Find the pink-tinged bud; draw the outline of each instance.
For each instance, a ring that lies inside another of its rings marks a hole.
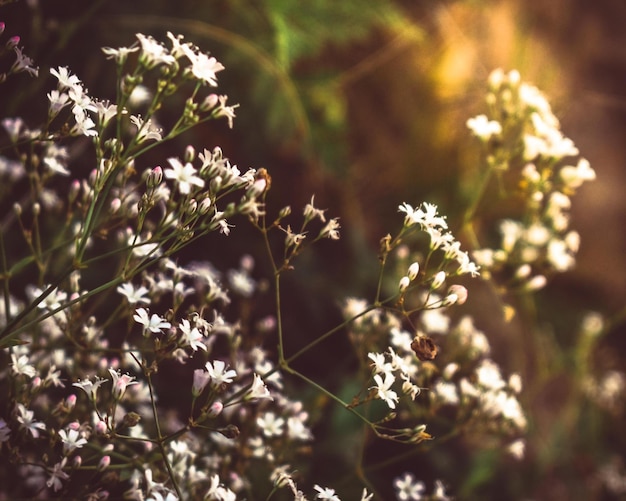
[[[96,169],[94,169],[90,172],[89,179],[89,185],[94,187],[97,177],[98,174]]]
[[[224,406],[223,406],[222,402],[218,401],[215,401],[209,408],[206,414],[210,417],[217,417],[222,411]]]
[[[251,187],[247,190],[247,196],[253,199],[261,195],[266,189],[267,185],[267,181],[263,177],[255,180]]]
[[[110,456],[107,455],[102,457],[98,465],[98,471],[102,471],[106,469],[110,464],[111,460]]]
[[[207,96],[202,106],[202,109],[207,110],[207,111],[212,109],[216,106],[217,106],[219,102],[219,98],[217,94],[209,94],[211,95]]]
[[[210,380],[211,378],[208,372],[202,369],[194,370],[192,390],[192,394],[195,398],[200,395]]]
[[[80,190],[81,186],[81,185],[80,181],[75,179],[71,184],[70,187],[68,195],[68,199],[71,205],[76,199]]]
[[[110,204],[109,211],[111,214],[115,214],[120,208],[122,203],[120,199],[116,198],[112,200]]]
[[[70,429],[78,431],[80,428],[80,423],[76,421],[69,423],[67,427]]]
[[[20,37],[18,36],[14,36],[10,38],[9,39],[6,44],[7,49],[11,50],[15,48],[19,43],[20,41]]]
[[[76,455],[73,459],[73,467],[75,468],[79,468],[82,464],[82,458],[80,455]]]
[[[74,394],[72,394],[68,396],[65,401],[66,407],[69,409],[73,409],[76,403],[77,399],[76,395]]]
[[[41,382],[42,382],[41,378],[39,376],[35,376],[37,377],[34,377],[31,383],[31,384],[33,388],[37,388],[41,386]]]
[[[147,184],[148,188],[154,188],[160,184],[163,179],[163,172],[161,167],[159,165],[150,171],[147,180]]]
[[[103,421],[98,421],[95,426],[95,432],[100,435],[104,435],[107,431],[107,426],[105,422]]]
[[[0,22],[0,35],[4,32],[5,28],[5,24],[4,22]]]

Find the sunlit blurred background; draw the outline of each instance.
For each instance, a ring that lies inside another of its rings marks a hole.
[[[219,74],[220,90],[240,105],[233,131],[220,122],[204,126],[153,153],[154,166],[191,143],[199,148],[221,146],[226,156],[242,167],[267,167],[273,179],[270,203],[302,207],[314,192],[316,204],[341,217],[342,241],[325,243],[303,257],[288,279],[287,310],[288,349],[294,349],[339,321],[338,302],[347,295],[371,297],[375,279],[378,239],[399,227],[398,203],[435,202],[453,224],[466,208],[479,155],[464,122],[483,111],[487,76],[494,68],[515,69],[546,94],[563,128],[597,172],[597,180],[581,189],[574,198],[571,226],[581,234],[582,244],[575,270],[555,278],[543,294],[538,317],[546,334],[545,345],[525,349],[525,327],[514,322],[505,325],[487,292],[471,293],[467,304],[494,345],[495,357],[508,371],[521,371],[527,383],[523,401],[529,413],[530,427],[526,458],[518,463],[489,449],[478,451],[470,439],[430,445],[428,451],[376,442],[368,444],[363,471],[380,482],[408,469],[431,485],[434,478],[442,478],[459,499],[510,499],[565,500],[626,499],[626,484],[611,493],[605,477],[613,472],[626,473],[626,437],[623,398],[605,410],[585,404],[574,379],[576,325],[587,310],[601,311],[615,322],[592,355],[594,371],[625,370],[624,324],[620,316],[626,295],[625,250],[626,232],[626,3],[619,0],[482,0],[303,0],[176,0],[93,1],[33,0],[3,4],[0,14],[9,35],[20,34],[26,53],[37,61],[42,79],[21,78],[5,84],[0,94],[2,116],[19,114],[36,125],[45,112],[46,100],[33,101],[32,95],[44,96],[54,84],[48,68],[66,65],[84,81],[92,96],[113,98],[114,67],[98,49],[131,45],[136,31],[163,39],[167,31],[178,33],[218,58],[227,68]],[[326,401],[316,404],[329,412],[314,431],[321,449],[311,459],[310,479],[331,485],[340,481],[336,472],[350,470],[356,451],[325,440],[341,431],[348,441],[357,439],[346,420]],[[347,340],[323,346],[300,361],[302,370],[339,392],[350,384],[341,379],[344,364],[352,363]],[[240,241],[234,238],[193,249],[187,256],[233,266],[243,251],[255,252],[254,243]],[[397,455],[397,462],[367,472],[381,451]],[[259,256],[258,274],[268,271]]]

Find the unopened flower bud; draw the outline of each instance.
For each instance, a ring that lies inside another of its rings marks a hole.
[[[221,434],[227,438],[232,439],[236,438],[239,436],[240,432],[239,428],[236,426],[232,424],[218,430]]]
[[[96,434],[103,435],[105,434],[107,430],[107,426],[105,422],[103,421],[98,421],[95,426],[95,430]]]
[[[201,215],[204,215],[208,213],[211,207],[212,203],[210,197],[205,197],[207,198],[202,199],[199,205],[198,206],[198,210]]]
[[[210,417],[217,417],[222,411],[224,406],[223,405],[221,401],[214,401],[209,408],[206,414]]]
[[[22,212],[22,208],[20,204],[19,203],[15,203],[14,202],[13,209],[15,213],[18,217],[21,216]]]
[[[98,467],[98,471],[102,471],[106,469],[110,464],[111,460],[110,456],[106,455],[104,456],[103,456],[99,462]]]
[[[4,32],[5,28],[5,24],[4,22],[0,22],[0,35]]]
[[[408,278],[412,281],[416,278],[419,272],[420,267],[418,262],[414,262],[409,266],[407,274]]]
[[[121,206],[122,201],[118,198],[116,198],[111,201],[109,209],[110,213],[113,214],[117,213]]]
[[[77,399],[76,395],[74,394],[72,394],[68,396],[65,401],[65,404],[68,410],[69,410],[73,409],[76,403]]]
[[[126,427],[133,427],[137,425],[140,421],[142,417],[138,414],[134,412],[130,412],[124,416],[123,421],[123,426]]]
[[[195,199],[191,199],[188,203],[185,209],[186,214],[190,215],[194,214],[197,210],[198,208],[198,204],[196,200]]]
[[[73,467],[75,468],[79,468],[82,464],[82,458],[80,455],[76,455],[73,459]]]
[[[210,180],[210,191],[213,193],[217,193],[221,188],[223,180],[221,176],[216,176]]]
[[[246,196],[252,199],[256,198],[262,194],[265,190],[267,186],[267,182],[265,178],[260,178],[255,180],[255,182],[249,187],[247,191]]]
[[[42,381],[40,377],[38,376],[37,376],[32,379],[31,384],[33,388],[37,388],[42,385],[41,384]]]
[[[80,429],[80,423],[76,421],[75,421],[73,422],[72,422],[67,425],[68,429],[74,430],[77,431]]]
[[[151,170],[146,181],[146,183],[149,189],[152,189],[158,186],[162,182],[163,176],[162,167],[158,166]]]
[[[13,50],[19,43],[20,41],[20,37],[18,36],[14,36],[10,38],[9,39],[6,44],[6,48],[9,50]]]
[[[282,219],[290,215],[291,213],[291,207],[289,206],[284,206],[279,212],[279,219]]]
[[[209,94],[205,99],[200,108],[204,111],[208,111],[214,108],[219,102],[219,98],[217,94]]]
[[[70,204],[72,204],[76,199],[80,190],[81,186],[81,184],[79,180],[76,179],[71,183],[68,195],[68,199]]]
[[[195,149],[192,145],[188,145],[185,150],[184,157],[184,162],[187,163],[191,163],[195,159],[196,153]]]
[[[434,290],[439,288],[445,281],[446,277],[446,273],[442,270],[437,273],[434,277],[431,284],[431,289]]]
[[[399,290],[401,293],[405,291],[409,286],[411,281],[409,277],[408,276],[404,276],[400,279],[399,284]]]

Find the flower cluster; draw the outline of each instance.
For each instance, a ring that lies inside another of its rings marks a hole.
[[[33,65],[33,60],[24,53],[23,48],[19,46],[20,42],[20,36],[12,36],[5,42],[3,47],[0,48],[0,62],[8,54],[12,54],[14,58],[8,70],[3,69],[0,73],[0,84],[6,81],[9,76],[20,73],[25,72],[32,76],[38,76],[38,68]],[[0,37],[4,34],[6,27],[5,23],[0,21]]]
[[[467,127],[485,144],[486,160],[489,171],[498,173],[516,194],[523,206],[520,218],[509,218],[499,222],[500,242],[497,248],[483,248],[475,251],[472,256],[481,266],[485,274],[502,273],[511,286],[534,290],[544,287],[547,275],[568,270],[573,266],[580,242],[579,233],[569,229],[569,210],[571,206],[571,197],[584,182],[595,179],[595,173],[585,158],[579,158],[579,152],[572,141],[561,133],[559,123],[544,95],[535,87],[522,81],[517,70],[506,73],[498,69],[490,75],[487,102],[490,113],[468,120]]]
[[[340,219],[328,217],[312,196],[294,223],[289,205],[272,218],[265,203],[273,180],[264,168],[241,170],[216,146],[165,154],[160,162],[144,154],[205,120],[225,118],[232,128],[235,106],[227,106],[227,97],[213,93],[224,65],[178,35],[167,33],[168,45],[140,33],[131,47],[102,49],[118,71],[115,103],[91,97],[82,81],[65,66],[50,69],[57,86],[48,93],[48,110],[40,125],[32,128],[19,117],[1,120],[12,157],[0,157],[0,196],[26,192],[3,222],[2,235],[17,235],[14,242],[1,238],[2,264],[0,306],[0,426],[0,497],[233,501],[237,499],[270,499],[280,488],[284,499],[308,500],[300,485],[309,489],[311,499],[340,501],[338,490],[300,477],[319,437],[316,425],[327,417],[297,385],[298,381],[357,418],[368,436],[414,445],[437,439],[426,431],[427,426],[485,445],[504,444],[513,457],[523,457],[527,419],[519,401],[522,379],[516,372],[507,377],[492,356],[488,337],[476,327],[472,316],[454,313],[468,300],[468,289],[459,282],[479,275],[479,266],[491,273],[506,265],[529,287],[537,287],[545,270],[562,271],[572,266],[578,238],[568,227],[569,196],[594,173],[584,159],[575,166],[563,164],[579,152],[559,131],[557,121],[539,90],[520,82],[517,73],[491,75],[490,113],[467,122],[488,149],[488,162],[498,173],[512,172],[518,160],[523,163],[520,186],[526,201],[523,223],[509,219],[502,223],[503,243],[499,250],[478,250],[471,259],[434,204],[399,205],[403,218],[398,234],[381,239],[379,279],[373,300],[350,297],[343,304],[344,321],[291,353],[294,322],[284,323],[280,280],[310,243],[339,239]],[[357,374],[346,376],[348,388],[362,387],[349,403],[297,368],[296,360],[315,346],[347,330],[356,354]],[[265,246],[272,273],[267,279],[247,251],[235,267],[218,269],[212,260],[239,220],[246,221]],[[399,500],[450,500],[443,482],[436,480],[428,496],[426,485],[409,472],[390,478],[387,488]],[[626,384],[622,372],[611,371],[584,386],[605,407],[615,407]],[[187,95],[182,111],[166,131],[160,126],[160,113],[176,93]],[[37,77],[37,72],[14,38],[6,47],[18,60],[0,79],[23,70]],[[367,479],[359,475],[360,501],[382,498]],[[592,316],[586,320],[583,341],[592,339],[599,329]],[[202,246],[195,259],[181,252],[193,243]]]

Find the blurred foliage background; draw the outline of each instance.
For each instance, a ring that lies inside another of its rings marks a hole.
[[[285,303],[288,352],[339,322],[338,301],[346,295],[371,297],[375,283],[378,239],[401,225],[398,203],[435,202],[453,224],[467,206],[479,155],[465,126],[466,119],[482,111],[487,76],[494,68],[513,69],[545,92],[564,128],[599,175],[574,198],[573,226],[583,237],[576,270],[555,278],[541,295],[535,325],[503,321],[489,289],[474,280],[467,305],[494,346],[494,357],[506,371],[521,371],[526,387],[523,399],[531,422],[526,456],[520,463],[504,458],[500,450],[478,448],[468,439],[410,449],[378,441],[366,444],[362,470],[391,498],[391,477],[410,470],[429,484],[442,477],[459,499],[616,499],[604,486],[597,472],[608,463],[624,470],[626,443],[622,404],[605,411],[587,401],[579,387],[577,324],[588,309],[618,316],[589,356],[592,373],[625,368],[626,352],[619,315],[626,296],[625,250],[626,106],[626,3],[618,0],[482,0],[343,0],[176,0],[93,0],[2,1],[0,16],[10,36],[20,34],[26,52],[41,68],[38,80],[22,75],[4,84],[0,97],[2,116],[22,116],[33,126],[45,116],[45,95],[54,83],[48,68],[66,65],[84,81],[92,97],[113,98],[114,67],[98,49],[131,45],[137,31],[163,40],[167,31],[178,33],[218,58],[228,69],[219,74],[220,90],[241,105],[232,132],[221,122],[206,125],[153,153],[153,167],[193,143],[197,148],[221,146],[226,156],[242,167],[267,167],[273,178],[270,204],[288,204],[297,210],[315,193],[317,205],[342,218],[342,241],[323,243],[302,257],[287,279]],[[361,431],[352,420],[325,401],[317,400],[316,454],[309,459],[310,481],[343,489],[338,473],[354,468]],[[354,362],[348,342],[338,338],[312,351],[300,361],[302,371],[343,395],[353,390],[342,376]],[[235,231],[231,238],[212,241],[189,252],[185,259],[208,259],[220,266],[235,266],[241,253],[257,244],[241,240]],[[486,223],[501,217],[496,200],[481,207]],[[74,165],[77,176],[90,167],[87,159]],[[383,454],[395,460],[372,468]],[[269,272],[258,259],[258,276]],[[337,433],[347,438],[338,448]]]

